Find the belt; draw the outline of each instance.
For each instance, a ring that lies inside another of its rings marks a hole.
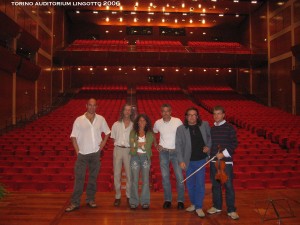
[[[171,151],[175,151],[177,149],[171,149],[163,148],[162,151],[169,151],[170,152]]]
[[[117,147],[122,148],[131,148],[129,147],[116,145]]]

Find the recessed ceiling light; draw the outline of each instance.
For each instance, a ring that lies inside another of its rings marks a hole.
[[[230,73],[233,71],[230,69],[227,71]]]
[[[164,17],[162,20],[162,23],[166,22],[165,21]]]
[[[91,66],[90,71],[93,71],[93,68]]]
[[[277,2],[277,5],[282,6],[280,5],[284,5],[284,2]]]
[[[181,15],[186,16],[187,16],[187,13],[184,13]]]
[[[123,10],[123,6],[120,6],[120,10],[122,11]]]
[[[112,14],[117,14],[117,12],[113,11]]]
[[[79,67],[76,69],[79,71],[82,69]]]
[[[202,70],[205,72],[208,70],[204,69]]]
[[[105,67],[104,70],[107,71],[107,67]]]
[[[251,1],[252,4],[256,4],[258,2],[256,1]]]
[[[120,71],[123,69],[120,67],[117,69]]]
[[[154,15],[154,12],[150,12],[147,14],[151,15]]]
[[[106,17],[105,21],[106,19],[106,22],[109,22],[109,17]]]
[[[193,69],[189,69],[190,72],[193,72]]]
[[[182,3],[181,7],[182,5],[182,8],[185,8],[185,3]]]
[[[203,6],[200,4],[198,4],[198,8],[201,8]]]
[[[180,70],[178,69],[174,70],[177,72]]]
[[[203,32],[203,35],[206,35],[206,32]]]
[[[134,18],[134,22],[137,22],[137,18]]]
[[[191,30],[190,34],[194,34],[193,33]]]
[[[151,19],[149,18],[146,20],[149,22],[151,22]]]
[[[239,17],[239,14],[236,14],[235,17]]]
[[[176,19],[173,21],[176,23],[179,21]]]
[[[93,11],[93,14],[98,14],[98,11]]]
[[[216,72],[219,72],[219,69],[216,69]]]
[[[149,5],[150,5],[151,8],[153,5],[153,3],[151,1]]]
[[[104,32],[109,33],[109,31],[107,30]]]
[[[76,10],[76,14],[79,14],[81,12],[78,10]]]
[[[203,7],[202,12],[205,13],[206,11],[205,7],[204,9]]]
[[[109,6],[106,6],[106,10],[109,10]]]
[[[135,4],[136,8],[139,4],[137,1]]]
[[[191,23],[193,23],[193,20],[191,19],[188,21]]]
[[[133,71],[136,71],[136,68],[134,66]]]
[[[118,31],[121,33],[124,31],[120,30]]]
[[[219,17],[223,17],[225,15],[223,14],[219,14]]]
[[[164,72],[166,70],[163,68],[160,70]]]
[[[147,68],[147,71],[150,71],[150,68]]]
[[[202,19],[202,24],[205,24],[206,23],[205,19]]]
[[[240,1],[238,0],[233,0],[234,3],[238,3]]]

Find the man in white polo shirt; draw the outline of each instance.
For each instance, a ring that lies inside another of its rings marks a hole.
[[[70,212],[78,209],[80,205],[80,201],[84,186],[86,170],[88,165],[89,171],[89,177],[87,186],[86,191],[87,196],[86,201],[88,206],[92,208],[97,207],[95,200],[95,196],[97,188],[97,183],[96,183],[99,171],[100,165],[100,151],[102,150],[106,143],[110,133],[110,130],[105,119],[100,115],[96,114],[97,102],[94,98],[88,100],[86,107],[87,107],[87,111],[84,115],[77,117],[73,125],[73,129],[71,135],[70,135],[74,149],[75,149],[77,156],[75,167],[75,179],[74,190],[71,198],[71,202],[69,206],[65,209],[66,212]],[[106,135],[103,141],[101,135],[102,132]]]
[[[162,181],[164,192],[164,201],[163,208],[166,209],[171,208],[172,196],[172,192],[170,180],[170,162],[172,163],[173,169],[176,177],[177,189],[177,201],[178,203],[177,208],[181,210],[184,209],[184,186],[181,182],[183,179],[183,175],[177,159],[177,153],[175,147],[175,140],[177,127],[183,124],[179,118],[171,117],[172,109],[169,104],[163,104],[161,107],[161,112],[162,118],[156,121],[153,129],[154,133],[160,133],[160,139],[159,144],[157,148],[160,153],[160,164],[162,176]]]
[[[130,183],[131,185],[130,176],[130,158],[131,158],[129,153],[130,151],[129,136],[133,126],[134,114],[131,105],[125,104],[121,111],[119,120],[114,123],[112,127],[111,138],[114,139],[113,165],[114,169],[114,179],[115,193],[116,191],[115,197],[114,206],[119,206],[121,202],[121,177],[122,165],[124,165],[125,172],[126,176],[126,190],[127,202],[129,202],[130,194]]]

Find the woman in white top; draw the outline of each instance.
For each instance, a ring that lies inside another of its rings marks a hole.
[[[130,149],[131,159],[130,163],[131,171],[131,184],[130,205],[131,209],[137,208],[140,202],[143,209],[148,209],[150,204],[150,198],[149,175],[151,160],[152,152],[151,148],[154,140],[154,137],[151,126],[151,122],[148,116],[144,114],[140,114],[135,120],[133,125],[133,129],[130,134]],[[138,187],[140,170],[142,177],[142,190],[141,195],[139,200]]]

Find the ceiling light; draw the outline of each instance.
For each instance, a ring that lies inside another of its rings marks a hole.
[[[104,32],[109,33],[109,31],[107,30]]]
[[[276,4],[280,6],[284,5],[284,2],[279,2]]]
[[[120,30],[118,31],[121,33],[124,31]]]
[[[164,17],[162,20],[162,23],[166,22],[165,21]]]
[[[151,19],[149,18],[146,20],[149,22],[151,22]]]
[[[217,2],[217,0],[210,0],[213,2]]]
[[[206,35],[206,32],[203,32],[203,35]]]
[[[93,11],[93,14],[98,14],[98,11]]]
[[[205,19],[202,19],[202,24],[205,24],[206,23]]]
[[[193,33],[191,30],[190,34],[194,34]]]
[[[154,15],[154,12],[148,12],[149,15]]]
[[[219,72],[219,69],[216,69],[216,72]]]
[[[120,10],[122,11],[123,10],[123,6],[120,6]]]
[[[236,14],[235,17],[239,17],[239,14]]]
[[[203,6],[200,4],[198,4],[198,8],[201,8]]]
[[[133,71],[136,71],[136,69],[137,68],[133,67]]]
[[[107,71],[107,67],[105,67],[104,70]]]
[[[201,12],[200,16],[206,16],[206,14],[202,13]]]
[[[138,7],[139,3],[137,2],[136,1],[135,6]]]
[[[149,5],[150,5],[151,8],[153,5],[153,3],[151,1]]]
[[[109,6],[106,6],[106,10],[109,10]]]
[[[180,70],[178,69],[174,70],[177,72]]]
[[[176,19],[173,21],[176,23],[179,21]]]
[[[164,72],[166,70],[163,68],[160,70]]]
[[[190,72],[193,72],[193,69],[189,69]]]
[[[150,68],[147,68],[147,71],[150,71]]]
[[[252,4],[256,4],[258,2],[256,1],[251,1]]]
[[[225,15],[223,14],[219,14],[219,17],[223,17]]]
[[[117,14],[117,12],[113,11],[112,14]]]
[[[120,67],[117,69],[120,71],[123,69]]]
[[[137,18],[134,18],[134,22],[137,22]]]
[[[181,15],[186,16],[187,16],[187,13],[184,13]]]
[[[170,15],[170,13],[164,13],[164,15]]]
[[[191,19],[188,21],[191,23],[193,23],[193,20]]]
[[[106,22],[109,22],[109,17],[106,17],[105,21],[106,19]]]
[[[76,14],[79,14],[81,12],[78,10],[76,10]]]
[[[227,71],[230,73],[233,71],[230,69]]]
[[[204,7],[202,11],[204,14],[206,11],[206,9]]]
[[[204,69],[202,70],[205,72],[208,70]]]
[[[93,71],[93,68],[91,66],[90,71]]]
[[[119,19],[121,23],[122,21],[123,23],[123,18],[122,17]]]
[[[240,1],[238,0],[233,0],[234,3],[238,3]]]
[[[162,11],[164,12],[165,11],[165,7],[162,7]]]
[[[79,71],[82,69],[79,67],[76,69]]]
[[[136,14],[136,12],[132,12],[129,14],[134,15]]]
[[[182,5],[182,8],[185,8],[185,3],[182,3],[181,7]]]

